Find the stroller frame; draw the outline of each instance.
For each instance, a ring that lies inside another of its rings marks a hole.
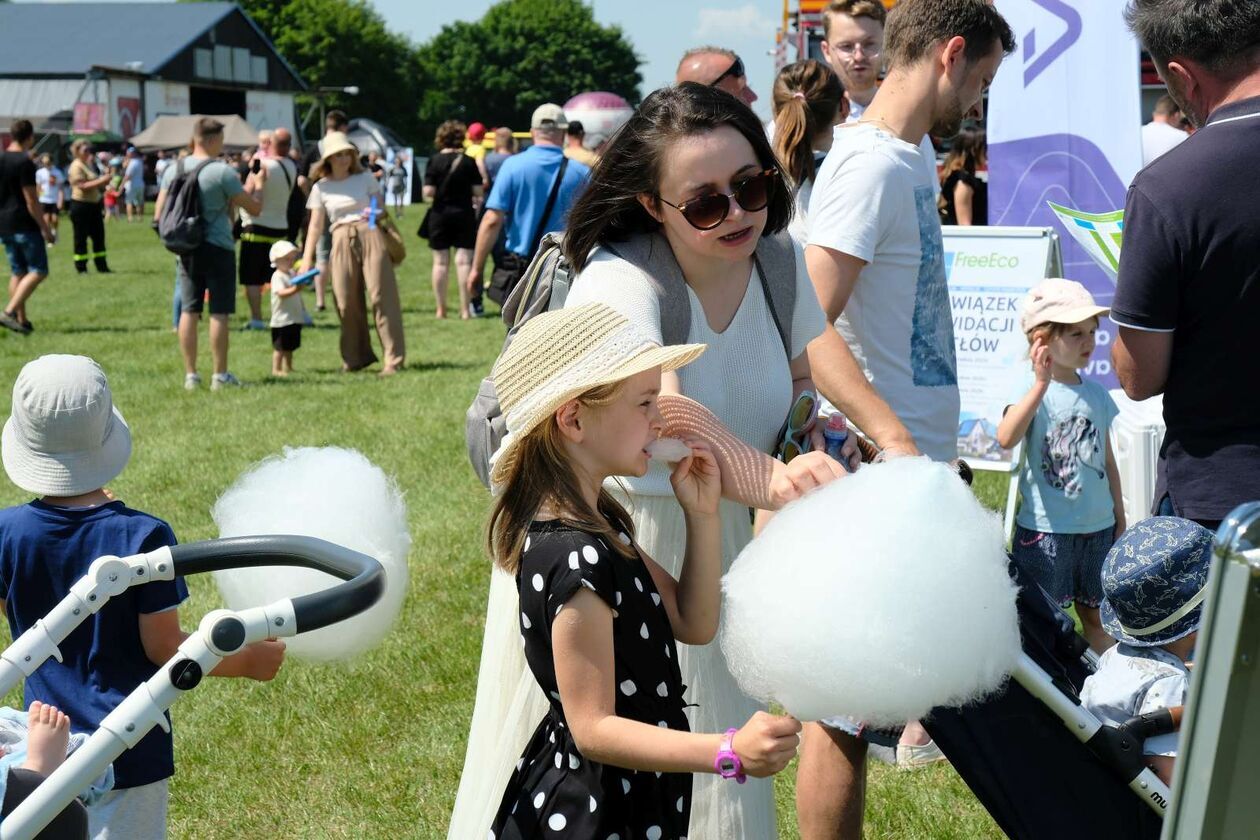
[[[252,643],[266,639],[288,637],[337,623],[368,609],[381,598],[385,583],[384,569],[376,559],[320,539],[300,536],[261,536],[222,539],[163,548],[122,558],[111,556],[99,557],[59,604],[0,654],[0,693],[9,691],[51,657],[61,661],[58,644],[113,597],[133,586],[211,571],[249,566],[299,565],[325,572],[345,581],[325,590],[243,610],[215,610],[207,614],[169,660],[109,713],[91,737],[0,823],[0,840],[30,840],[120,755],[137,744],[155,725],[171,731],[164,712],[224,659]]]

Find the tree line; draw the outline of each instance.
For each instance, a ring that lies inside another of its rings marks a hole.
[[[619,27],[599,25],[590,6],[580,0],[500,0],[479,21],[450,23],[428,42],[418,45],[390,29],[368,0],[237,0],[310,87],[357,85],[358,95],[325,94],[327,105],[382,122],[418,148],[427,148],[439,123],[447,119],[478,120],[492,127],[502,125],[526,131],[533,108],[546,101],[562,103],[575,93],[590,90],[611,90],[637,105],[640,61]]]

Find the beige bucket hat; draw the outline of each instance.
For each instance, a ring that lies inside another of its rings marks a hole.
[[[125,420],[112,403],[112,395],[103,370],[90,358],[73,355],[45,355],[23,366],[13,387],[12,412],[0,435],[0,455],[9,478],[21,489],[42,496],[75,496],[100,488],[116,477],[126,465],[131,452],[131,436]]]
[[[321,160],[326,161],[332,156],[344,151],[352,151],[357,159],[359,155],[359,150],[354,144],[350,142],[347,135],[343,132],[328,132],[321,141]]]
[[[1074,324],[1109,313],[1109,308],[1098,305],[1087,289],[1080,282],[1059,278],[1051,278],[1043,281],[1031,289],[1021,317],[1021,329],[1026,333],[1038,326],[1049,323]]]
[[[491,483],[502,484],[510,474],[520,440],[554,414],[566,402],[595,387],[617,382],[657,366],[668,372],[684,366],[703,354],[706,344],[661,346],[619,313],[604,303],[595,302],[539,315],[526,322],[494,366],[492,376],[508,432],[491,459]]]

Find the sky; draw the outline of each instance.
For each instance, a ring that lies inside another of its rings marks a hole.
[[[745,62],[749,83],[760,98],[753,107],[765,120],[770,118],[770,90],[774,77],[774,62],[770,54],[783,9],[780,0],[597,0],[591,4],[598,23],[618,25],[642,61],[643,94],[671,82],[679,58],[689,47],[712,44],[735,50]],[[473,21],[483,16],[494,0],[462,0],[457,4],[440,3],[433,0],[371,0],[391,28],[420,43],[429,39],[445,25],[458,20]]]

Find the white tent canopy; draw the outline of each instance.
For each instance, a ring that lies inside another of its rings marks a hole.
[[[177,149],[188,144],[191,139],[194,125],[204,115],[172,116],[160,116],[141,132],[128,139],[142,152]],[[225,151],[240,151],[257,145],[258,131],[239,115],[208,115],[224,124]]]

